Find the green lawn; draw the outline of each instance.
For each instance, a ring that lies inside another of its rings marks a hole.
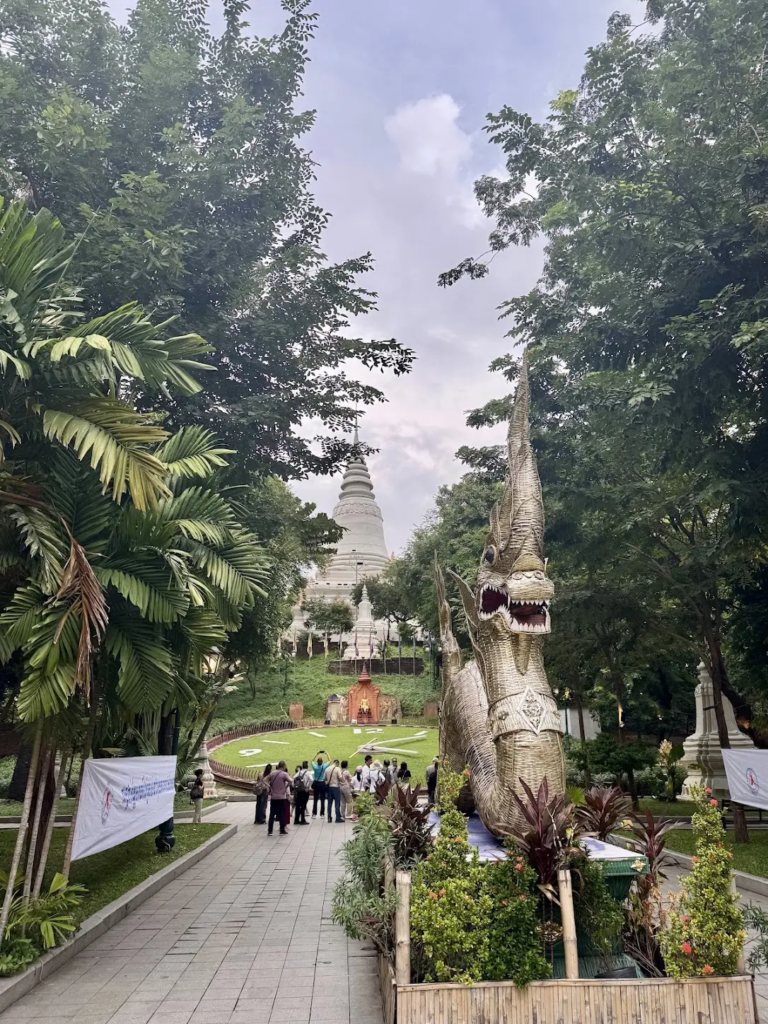
[[[745,845],[734,844],[732,831],[727,833],[726,845],[734,854],[732,866],[735,870],[739,870],[755,875],[768,877],[768,830],[753,830],[749,833],[749,843]],[[667,835],[667,846],[672,850],[690,855],[694,854],[693,834],[691,830],[676,830]]]
[[[311,760],[320,748],[327,749],[331,759],[349,760],[351,772],[357,764],[362,764],[364,755],[356,753],[359,747],[367,742],[384,742],[389,746],[412,750],[418,753],[382,754],[372,756],[379,759],[397,757],[399,762],[406,761],[413,776],[412,782],[425,784],[425,769],[438,752],[438,729],[428,729],[387,726],[371,733],[368,727],[339,726],[286,732],[266,733],[238,740],[217,748],[214,753],[216,760],[228,765],[240,767],[253,767],[285,760],[291,773],[302,760]],[[407,739],[424,730],[427,736],[420,740]]]
[[[257,672],[238,685],[237,691],[226,695],[221,702],[209,734],[214,735],[242,725],[287,718],[289,705],[294,702],[303,704],[305,718],[322,721],[325,716],[325,700],[333,693],[344,692],[357,681],[351,676],[338,677],[327,672],[326,660],[322,655],[307,659],[286,659],[284,665],[288,674],[278,668]],[[425,675],[417,676],[390,674],[373,677],[375,683],[383,693],[399,697],[405,716],[416,717],[422,715],[423,703],[437,699],[437,692],[433,686],[430,667],[427,663]],[[390,667],[397,668],[395,659]]]
[[[199,846],[226,826],[220,824],[204,823],[199,825],[183,824],[175,826],[176,845],[171,853],[161,855],[156,852],[154,838],[157,832],[153,830],[111,849],[74,862],[71,871],[70,880],[84,885],[88,891],[83,902],[76,910],[75,917],[79,923],[175,860]],[[61,865],[68,829],[58,829],[53,832],[46,884]],[[17,833],[15,829],[0,830],[0,865],[4,871],[8,871]]]
[[[641,810],[647,809],[651,811],[655,818],[664,817],[680,817],[691,816],[695,810],[695,804],[691,801],[678,800],[673,802],[661,801],[649,798],[641,798],[640,801]]]

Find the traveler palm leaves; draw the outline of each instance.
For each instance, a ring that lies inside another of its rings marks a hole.
[[[25,665],[18,702],[19,717],[29,722],[60,712],[80,686],[87,696],[93,671],[129,713],[161,706],[177,692],[190,695],[189,680],[199,677],[202,657],[238,627],[240,611],[250,603],[266,573],[266,559],[255,538],[240,527],[233,506],[210,482],[226,454],[205,429],[188,427],[170,438],[155,415],[135,411],[130,396],[173,387],[189,394],[199,388],[190,371],[201,367],[193,358],[207,349],[198,336],[165,339],[139,308],[132,304],[84,325],[78,318],[75,301],[61,284],[71,251],[65,246],[61,225],[44,210],[33,217],[18,203],[0,211],[0,608],[0,658],[5,661],[21,649]]]

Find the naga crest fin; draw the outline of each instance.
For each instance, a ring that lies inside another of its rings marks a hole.
[[[439,621],[441,640],[445,641],[449,637],[453,637],[452,626],[452,619],[450,606],[447,600],[446,594],[444,577],[438,559],[437,552],[435,552],[434,573],[434,579]]]
[[[530,395],[528,371],[529,362],[527,348],[523,354],[519,379],[509,423],[507,439],[507,470],[503,493],[490,514],[491,539],[507,571],[514,569],[526,570],[539,569],[544,570],[544,510],[541,486],[534,453],[530,440]]]

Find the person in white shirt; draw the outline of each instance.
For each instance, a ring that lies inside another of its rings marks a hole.
[[[371,787],[371,767],[373,759],[371,754],[367,754],[364,759],[364,765],[362,771],[362,787],[363,791],[370,791]]]
[[[370,792],[375,793],[377,785],[381,782],[385,781],[382,764],[377,760],[372,763],[370,770]]]

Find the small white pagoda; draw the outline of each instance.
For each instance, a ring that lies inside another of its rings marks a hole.
[[[698,667],[699,683],[694,691],[696,707],[696,720],[695,731],[684,742],[684,755],[680,762],[680,767],[688,772],[680,794],[683,799],[690,798],[690,786],[700,785],[711,789],[715,798],[719,800],[730,798],[714,708],[713,687],[711,676],[703,661]],[[731,701],[723,694],[722,701],[731,749],[754,749],[753,741],[738,729]]]

